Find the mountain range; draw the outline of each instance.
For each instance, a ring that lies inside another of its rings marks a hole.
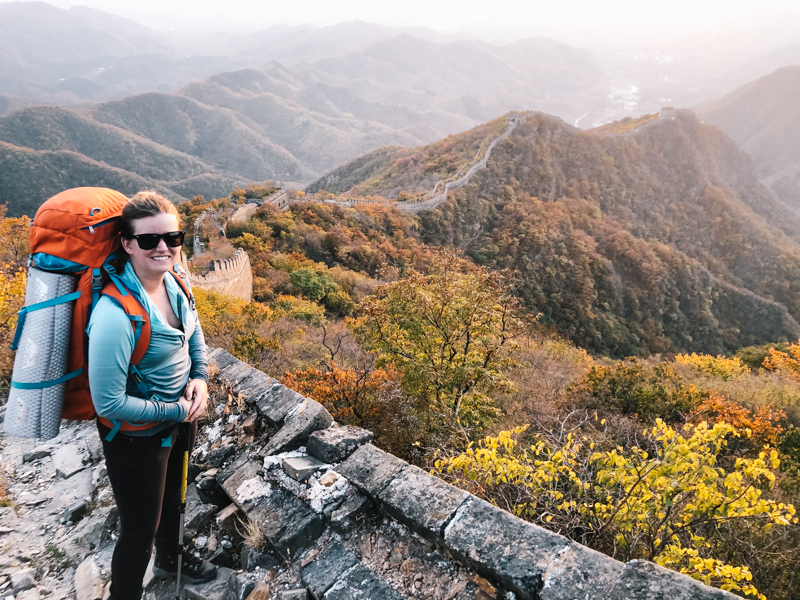
[[[445,203],[416,217],[420,240],[431,245],[459,248],[479,264],[514,272],[516,289],[531,310],[583,347],[612,356],[692,350],[717,354],[743,346],[800,337],[800,217],[760,181],[754,162],[721,131],[703,123],[689,110],[668,111],[640,128],[624,133],[584,132],[548,115],[533,113],[495,148],[485,169],[477,171],[468,185],[452,192]],[[415,150],[381,149],[342,166],[309,187],[309,191],[322,188],[353,195],[405,193],[413,197],[440,177],[455,176],[463,160],[506,126],[502,120]]]

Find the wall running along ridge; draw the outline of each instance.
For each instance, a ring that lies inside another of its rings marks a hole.
[[[539,600],[737,600],[738,597],[646,561],[636,560],[624,564],[547,530],[527,522],[369,444],[369,435],[360,437],[352,444],[320,449],[318,442],[321,437],[336,438],[337,432],[359,428],[332,428],[333,418],[321,404],[299,394],[220,349],[214,349],[208,356],[218,369],[217,378],[254,408],[276,430],[257,455],[240,454],[216,473],[217,481],[250,520],[258,522],[271,545],[288,560],[303,557],[329,525],[335,524],[338,509],[331,514],[315,514],[304,501],[287,492],[256,497],[241,495],[245,486],[254,487],[261,479],[262,466],[260,460],[306,446],[315,458],[334,464],[334,471],[348,480],[384,517],[395,520],[478,574],[505,593],[506,599]],[[303,560],[303,582],[315,598],[338,599],[336,590],[345,585],[354,586],[352,560],[337,567],[324,551],[314,562]],[[401,597],[386,583],[386,592],[346,597],[394,598]],[[324,573],[325,588],[316,588],[319,573]]]
[[[209,263],[210,271],[204,275],[197,275],[189,272],[185,256],[181,253],[181,262],[188,274],[189,280],[192,286],[203,290],[240,298],[248,302],[252,300],[253,279],[249,257],[245,250],[238,248],[235,253],[233,258],[224,260],[215,260]]]
[[[271,203],[282,211],[287,210],[293,202],[318,202],[346,207],[377,203],[388,204],[402,211],[414,213],[435,208],[447,199],[449,192],[462,187],[467,184],[477,171],[485,168],[495,146],[510,135],[518,124],[525,121],[526,116],[518,113],[511,113],[505,118],[510,125],[503,133],[492,141],[481,160],[475,164],[461,177],[452,181],[438,181],[430,197],[417,202],[401,202],[391,201],[385,202],[355,198],[343,200],[321,200],[313,198],[290,198],[288,190],[278,192],[263,200],[262,203]],[[444,183],[445,190],[439,193],[434,193]]]

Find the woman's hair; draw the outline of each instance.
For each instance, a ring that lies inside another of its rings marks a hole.
[[[123,238],[132,239],[134,235],[134,229],[133,222],[139,219],[145,218],[163,213],[171,214],[177,217],[179,228],[180,226],[180,216],[174,204],[156,192],[150,191],[142,191],[133,196],[125,206],[122,211],[119,225]]]

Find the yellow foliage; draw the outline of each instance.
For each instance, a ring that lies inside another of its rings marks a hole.
[[[25,270],[10,264],[0,264],[0,373],[7,376],[13,368],[13,353],[9,348],[17,325],[17,313],[24,305],[27,274]]]
[[[517,437],[525,431],[524,426],[486,438],[459,455],[435,461],[435,469],[454,478],[457,483],[494,501],[511,498],[513,512],[564,529],[589,531],[588,538],[628,558],[646,558],[730,590],[756,596],[748,568],[726,565],[715,557],[725,548],[720,525],[730,522],[748,522],[752,528],[766,531],[774,525],[784,526],[795,521],[795,507],[766,498],[763,491],[773,488],[779,463],[777,451],[762,452],[755,458],[738,458],[729,471],[716,462],[728,439],[741,434],[727,423],[688,425],[680,432],[659,419],[643,433],[643,446],[595,451],[594,444],[569,434],[557,448],[538,439],[527,449],[517,449]]]
[[[737,377],[748,374],[751,372],[749,367],[743,363],[739,357],[727,358],[721,355],[716,357],[708,355],[691,353],[691,355],[685,354],[678,354],[675,358],[676,362],[692,366],[702,372],[715,376],[720,377],[724,380]]]
[[[194,293],[198,315],[208,343],[230,349],[231,353],[242,360],[257,365],[263,357],[280,349],[278,342],[274,337],[266,337],[259,332],[261,326],[275,320],[279,315],[268,306],[255,302],[248,302],[235,298],[195,288]]]

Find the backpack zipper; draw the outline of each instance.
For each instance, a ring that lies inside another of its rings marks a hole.
[[[87,226],[80,228],[84,230],[89,230],[90,233],[93,234],[95,233],[95,228],[111,223],[115,222],[119,219],[118,215],[117,217],[112,217],[103,221],[101,221],[93,225]]]

